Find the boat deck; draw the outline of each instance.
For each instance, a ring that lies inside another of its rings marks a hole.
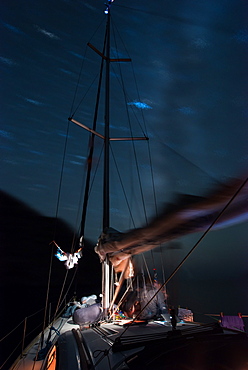
[[[184,323],[178,324],[176,330],[172,330],[171,324],[160,322],[150,322],[146,325],[132,325],[127,329],[118,323],[104,323],[89,330],[78,330],[78,336],[83,346],[87,367],[81,368],[94,368],[98,370],[110,368],[113,369],[121,369],[125,368],[134,369],[140,368],[149,369],[153,368],[160,369],[178,369],[183,368],[183,362],[190,364],[192,369],[212,369],[213,363],[217,364],[216,369],[218,369],[218,360],[221,367],[223,362],[235,364],[238,361],[245,363],[248,349],[248,341],[245,333],[231,330],[223,330],[218,323],[209,324],[189,323]]]
[[[34,361],[37,357],[39,352],[41,349],[41,333],[29,344],[29,346],[25,348],[23,354],[16,361],[12,366],[10,370],[26,370],[30,369],[35,370],[40,370],[42,366],[43,361],[40,360]],[[51,336],[50,340],[52,343],[56,342],[57,338],[62,334],[73,329],[77,329],[80,327],[73,322],[72,318],[64,318],[60,317],[53,323],[53,327],[57,330],[56,331],[52,330],[51,332]],[[50,330],[50,326],[45,329],[43,343],[45,343],[48,338]]]
[[[204,370],[213,369],[224,369],[220,366],[228,365],[227,369],[232,369],[240,363],[240,367],[248,363],[248,340],[245,333],[222,328],[218,323],[208,324],[203,324],[191,322],[185,323],[178,323],[176,330],[173,330],[170,323],[165,321],[153,321],[146,323],[132,323],[128,320],[124,320],[81,328],[73,322],[72,318],[59,318],[52,324],[56,330],[52,330],[51,342],[57,345],[50,348],[46,361],[40,360],[33,362],[41,348],[39,335],[25,350],[23,357],[11,367],[11,369],[26,370],[63,369],[78,370],[83,369],[88,370],[92,369],[99,370],[113,369],[117,370],[142,368],[143,369],[183,369],[185,364],[189,364],[191,369]],[[44,344],[50,332],[48,327],[44,334]]]

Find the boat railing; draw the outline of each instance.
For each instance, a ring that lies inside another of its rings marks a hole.
[[[24,351],[26,338],[30,337],[33,333],[37,333],[37,330],[42,327],[42,323],[41,323],[37,326],[27,333],[27,325],[28,319],[38,315],[39,314],[44,311],[44,308],[43,308],[26,317],[17,325],[5,335],[0,339],[0,343],[2,343],[5,348],[4,344],[6,343],[6,349],[9,347],[8,344],[9,343],[13,344],[15,342],[16,338],[22,338],[16,345],[15,347],[0,366],[0,369],[3,369],[15,353],[19,350],[20,352],[20,358],[22,358],[24,354]],[[22,325],[23,329],[21,331],[21,327]],[[3,351],[6,353],[6,350]]]
[[[24,357],[28,349],[33,345],[33,341],[36,340],[38,335],[41,339],[43,322],[41,319],[38,325],[34,327],[31,319],[40,315],[40,320],[44,315],[44,308],[43,308],[26,317],[18,324],[11,330],[0,339],[1,347],[3,347],[2,353],[6,354],[6,357],[0,365],[0,369],[10,368],[13,370],[17,361]],[[51,308],[49,308],[49,322],[48,326],[50,325],[60,316],[64,309],[64,307],[51,321]],[[31,339],[31,343],[27,348],[25,345],[27,338]],[[27,332],[28,324],[32,325],[32,329]],[[8,349],[14,347],[11,353],[8,354]],[[13,364],[13,359],[17,359],[15,363]],[[18,350],[20,354],[17,358]],[[11,368],[10,366],[10,365],[14,364]],[[33,340],[31,337],[33,334]],[[21,339],[18,341],[19,337]]]
[[[195,316],[199,316],[197,322],[198,321],[205,322],[204,318],[203,317],[207,318],[206,317],[210,320],[218,321],[222,327],[231,329],[246,332],[248,335],[248,314],[237,313],[236,315],[223,313],[224,312],[216,313],[202,313],[194,311]],[[201,318],[200,320],[199,318],[200,316]]]

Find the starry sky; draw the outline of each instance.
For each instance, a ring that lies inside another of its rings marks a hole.
[[[131,63],[123,63],[123,73],[116,64],[111,71],[111,129],[114,137],[129,136],[128,123],[124,117],[127,109],[134,121],[133,136],[149,135],[149,142],[137,142],[134,153],[141,158],[140,170],[145,208],[137,189],[140,181],[134,172],[133,147],[129,142],[112,143],[114,157],[123,173],[121,178],[136,221],[131,222],[114,160],[111,172],[111,226],[121,231],[140,226],[155,215],[154,192],[151,180],[149,149],[152,157],[154,183],[158,208],[175,201],[178,194],[204,196],[216,186],[233,178],[246,179],[248,166],[247,53],[248,40],[247,19],[247,2],[243,0],[177,1],[131,1],[117,0],[111,5],[116,38],[120,43],[117,56],[133,58]],[[75,118],[91,128],[95,100],[94,96],[100,57],[85,45],[89,42],[100,50],[105,28],[104,2],[100,0],[83,1],[75,0],[17,0],[2,0],[1,5],[1,42],[0,64],[2,80],[1,89],[1,190],[24,203],[43,216],[60,218],[74,230],[79,228],[82,191],[89,136],[87,132],[72,123],[68,126],[68,117],[76,111]],[[178,276],[192,285],[192,297],[196,296],[193,285],[194,279],[211,283],[212,289],[217,289],[213,283],[217,277],[221,282],[218,289],[229,286],[223,299],[227,301],[231,290],[233,294],[238,284],[243,283],[235,297],[240,306],[237,310],[248,310],[246,290],[248,272],[247,223],[243,222],[209,234],[190,261]],[[101,222],[97,215],[102,212],[100,180],[102,169],[97,167],[101,159],[102,141],[98,137],[92,165],[96,171],[87,227],[87,238],[96,241],[101,231]],[[199,238],[198,234],[182,238],[166,247],[162,258],[167,261],[168,274]],[[116,89],[123,81],[128,85],[124,107],[120,107],[121,97]],[[97,131],[102,132],[103,119],[99,114]],[[176,284],[180,296],[185,300],[185,289]],[[134,84],[126,74],[134,71],[136,80]],[[161,254],[155,251],[152,260],[161,261]],[[111,54],[117,55],[117,47],[112,47]],[[74,100],[76,89],[78,94]]]

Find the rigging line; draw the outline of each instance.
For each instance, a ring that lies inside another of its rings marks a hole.
[[[91,83],[81,99],[76,107],[74,111],[71,115],[70,118],[73,118],[75,114],[81,105],[87,95],[97,79],[99,75],[99,73],[97,73],[93,79]]]
[[[152,284],[152,280],[150,272],[145,258],[144,253],[142,253],[143,262],[144,262],[148,276],[149,279],[151,284]]]
[[[109,310],[110,313],[112,309],[117,297],[120,293],[120,291],[125,280],[125,276],[129,267],[130,259],[127,259],[125,262],[125,266],[122,271],[120,276],[117,282],[117,285],[113,296],[110,301]],[[130,281],[128,278],[127,281]],[[112,267],[113,269],[113,266]]]
[[[85,183],[83,207],[81,221],[81,226],[80,235],[83,235],[84,233],[88,203],[89,195],[90,182],[92,169],[92,164],[95,147],[95,135],[92,131],[92,133],[89,137],[89,150],[87,160],[87,171]],[[98,84],[96,96],[95,106],[92,127],[93,131],[96,131],[97,123],[99,108],[101,93],[104,64],[104,60],[105,59],[101,58],[100,69]],[[107,39],[107,34],[105,34],[104,42],[103,47],[102,54],[104,55],[106,49]]]
[[[63,292],[66,281],[67,280],[68,270],[66,270],[66,272],[63,283],[60,293],[60,294],[57,304],[55,312],[53,316],[54,316],[54,320],[53,318],[52,322],[55,320],[57,313],[63,302],[66,298],[66,296],[72,284],[72,283],[74,280],[77,270],[77,268],[75,268],[74,274],[72,279],[71,280],[69,287],[65,295],[65,296],[61,302],[61,297]],[[43,330],[42,332],[44,332],[44,327]]]
[[[57,239],[56,238],[57,229],[58,219],[58,213],[60,201],[62,187],[62,183],[64,171],[65,162],[66,152],[69,134],[69,129],[70,121],[68,120],[66,133],[66,137],[64,147],[62,162],[61,167],[61,171],[59,183],[58,195],[57,199],[55,215],[55,223],[53,240]],[[71,250],[71,252],[74,248],[72,244]]]
[[[78,235],[76,231],[76,225],[74,228],[72,240],[71,245],[71,254],[73,254],[76,249],[77,245],[78,237]]]
[[[153,196],[155,205],[155,209],[156,215],[158,214],[157,203],[157,201],[155,189],[154,175],[151,157],[151,153],[149,140],[147,140],[148,152],[149,161],[151,173],[152,185]],[[139,101],[141,101],[140,95],[137,82],[136,76],[134,71],[133,64],[131,66],[132,68],[133,76],[135,83],[136,90],[138,97]],[[147,129],[146,122],[143,110],[141,108],[141,115],[144,126],[144,131],[146,136],[148,137],[148,133]],[[151,250],[151,255],[152,259],[153,267],[155,267],[154,254],[153,250]],[[164,275],[162,259],[161,257],[162,269],[163,275],[164,277]],[[160,249],[160,253],[161,255],[161,251]]]
[[[129,96],[127,92],[122,85],[119,77],[117,72],[115,70],[115,66],[112,66],[112,69],[115,76],[117,80],[123,91],[125,91],[125,97],[126,95],[125,103],[128,104],[127,102],[132,100],[130,96]],[[136,113],[134,111],[138,109],[129,104],[129,108],[132,112],[141,130],[141,131],[146,138],[148,137],[145,132],[143,127],[142,126]],[[142,110],[140,107],[139,110],[141,109]]]
[[[144,194],[142,186],[141,178],[138,164],[137,157],[136,149],[135,145],[134,140],[132,140],[132,144],[134,155],[136,168],[138,179],[139,186],[141,194],[142,203],[145,217],[146,223],[148,222],[147,218],[147,214],[146,209],[144,198]],[[121,69],[120,68],[121,83],[123,91],[124,98],[126,103],[125,105],[128,121],[130,133],[132,138],[134,137],[131,125],[130,116],[128,110],[126,94],[126,92],[124,88],[124,81]]]
[[[66,270],[66,271],[62,287],[60,293],[60,294],[56,308],[55,312],[54,317],[55,318],[59,309],[61,302],[60,304],[61,300],[61,297],[64,289],[65,283],[67,279],[68,271],[70,270]]]
[[[129,291],[129,290],[131,287],[132,283],[130,282],[122,296],[119,300],[119,301],[113,312],[110,317],[110,320],[117,311],[122,304],[124,299],[125,299],[126,296]]]
[[[113,21],[112,22],[112,23],[115,28],[122,43],[126,53],[131,61],[131,63],[130,61],[133,77],[135,84],[136,91],[139,101],[141,101],[136,78],[134,71],[133,63],[128,51],[120,34],[117,27],[115,25]],[[136,114],[133,106],[130,107],[140,127],[142,132],[146,137],[148,136],[145,131],[143,127],[142,127]],[[115,45],[117,56],[118,59],[119,57],[119,53],[115,36],[115,33],[113,33],[114,37]],[[124,86],[123,82],[119,80],[118,74],[115,73],[115,76],[117,79],[124,92]],[[144,123],[145,122],[144,117],[143,111],[141,108],[141,114],[143,122]],[[126,91],[125,92],[124,96],[131,100],[128,95]],[[120,71],[120,76],[121,74],[121,66],[119,62],[118,66]],[[125,99],[126,104],[127,103],[127,99]],[[114,71],[114,67],[113,65],[113,69]]]
[[[164,144],[168,149],[172,151],[195,167],[199,169],[204,173],[206,174],[211,178],[220,183],[220,181],[219,181],[211,175],[195,164],[191,161],[186,158],[172,148],[166,144]],[[135,72],[134,71],[134,67],[132,61],[131,62],[131,66],[137,94],[138,96],[139,101],[141,101],[138,85]],[[141,113],[142,119],[144,126],[144,131],[143,129],[140,124],[139,124],[141,128],[144,133],[145,136],[148,137],[148,133],[147,129],[146,122],[143,110],[141,108]],[[118,29],[115,25],[115,27],[120,38],[122,42],[128,56],[130,57],[127,49],[118,31]],[[133,107],[131,107],[134,114],[138,122],[139,123],[139,121],[136,115]],[[113,20],[112,23],[114,23]],[[117,78],[119,77],[117,76],[116,76]]]
[[[161,262],[162,276],[162,281],[165,281],[165,274],[163,260],[163,251],[161,243],[159,247],[160,251]]]
[[[138,178],[139,186],[140,189],[142,202],[144,213],[146,223],[148,223],[147,213],[145,204],[144,195],[143,189],[142,186],[141,176],[138,164],[137,155],[136,149],[134,141],[132,141],[133,150],[134,154],[135,160],[136,169]],[[131,126],[130,127],[131,129]],[[133,138],[133,135],[132,136]]]
[[[61,308],[61,307],[63,303],[66,299],[66,295],[67,296],[72,284],[74,280],[78,270],[78,266],[76,266],[75,269],[74,274],[71,280],[66,292],[65,291],[64,297],[61,301],[61,303],[57,306],[58,308],[55,314],[54,315],[54,319],[56,316],[57,311]]]
[[[48,278],[47,285],[46,298],[45,302],[44,317],[43,321],[42,336],[42,338],[45,330],[46,324],[46,319],[48,307],[48,299],[50,290],[51,276],[52,267],[53,261],[53,255],[54,253],[53,248],[54,248],[52,244],[51,252],[49,268]],[[43,343],[42,344],[43,346]]]
[[[113,296],[114,283],[114,279],[113,266],[111,266],[110,277],[110,302],[112,302]],[[111,288],[112,286],[112,290]]]
[[[41,326],[41,324],[37,325],[34,329],[33,327],[33,330],[32,330],[26,334],[25,339],[27,338]]]
[[[148,146],[148,151],[150,167],[151,171],[152,183],[153,194],[155,206],[155,210],[157,216],[158,215],[157,200],[155,188],[154,175],[152,162],[151,155],[150,143],[149,140],[147,144]],[[162,248],[160,243],[160,256],[163,280],[164,282],[165,278],[165,274],[163,261],[162,256]],[[134,71],[133,64],[131,64],[132,69],[133,73],[133,77],[135,82],[136,89],[139,100],[140,101],[141,101],[138,87],[136,76]],[[148,134],[145,117],[142,109],[141,113],[145,130],[147,137],[148,135]],[[153,250],[151,250],[151,254],[153,262],[154,267],[155,266],[154,261],[154,257]],[[191,164],[193,163],[191,162],[190,162]],[[203,171],[202,168],[201,171]]]
[[[37,314],[43,310],[45,309],[43,308],[39,310],[32,314],[28,316],[27,317],[27,318],[31,318],[33,316]]]
[[[198,170],[199,170],[213,180],[218,184],[222,184],[222,182],[212,175],[187,158],[171,147],[167,144],[163,142],[162,145],[181,159],[182,159],[192,166]],[[154,134],[156,135],[156,131]]]
[[[134,71],[134,67],[132,63],[131,65],[132,71],[135,84],[136,90],[138,97],[139,101],[141,101],[140,93],[139,92],[138,85],[135,72]],[[142,119],[144,126],[144,131],[147,137],[148,137],[148,133],[147,129],[146,122],[144,114],[143,109],[141,109],[141,113]]]
[[[102,25],[103,23],[105,27],[106,19],[106,15],[104,14],[101,21],[100,22],[98,26],[90,38],[89,41],[90,42],[94,37]]]
[[[21,344],[22,342],[22,341],[21,339],[14,349],[7,358],[4,362],[0,367],[1,370],[7,362],[11,357],[13,354]]]
[[[83,56],[83,60],[81,64],[80,72],[79,73],[77,82],[74,94],[72,101],[70,112],[70,117],[72,117],[75,113],[75,111],[73,115],[72,111],[73,113],[73,108],[77,94],[78,90],[81,77],[83,68],[86,58],[87,49],[87,45],[86,44],[84,54]]]
[[[157,198],[156,193],[154,177],[153,165],[152,163],[151,150],[149,140],[147,144],[148,146],[148,152],[150,167],[151,171],[152,183],[152,187],[153,195],[155,206],[155,211],[157,217],[158,215]],[[160,253],[161,267],[162,271],[163,281],[165,280],[165,276],[164,267],[162,256],[162,247],[160,243]]]
[[[91,87],[95,81],[97,75],[87,91],[82,99],[73,113],[73,108],[78,90],[80,81],[82,74],[83,68],[86,58],[87,51],[88,49],[88,45],[86,44],[84,51],[83,60],[81,64],[80,72],[79,73],[77,82],[73,98],[71,106],[70,115],[70,117],[73,117],[84,99],[88,92]],[[89,42],[91,41],[101,26],[105,19],[105,17],[103,17],[103,18],[99,25],[96,29],[92,36],[90,37]]]
[[[4,368],[3,367],[13,354],[20,345],[22,343],[23,339],[20,341],[19,341],[17,345],[7,358],[1,366],[0,369]],[[29,333],[25,335],[25,340],[28,337],[39,328],[41,324],[38,325],[31,331]],[[3,338],[0,341],[0,342],[4,339],[15,330],[20,326],[20,324],[22,324],[25,320],[25,318],[19,325],[18,323],[18,326],[9,333]],[[31,314],[33,315],[27,316],[27,319],[32,316],[35,314]],[[35,312],[37,313],[41,311],[40,309],[39,311]]]
[[[80,187],[81,191],[80,191],[78,203],[80,205],[77,207],[77,211],[75,225],[76,225],[75,228],[77,228],[77,235],[82,236],[81,233],[81,221],[80,217],[82,214],[81,210],[81,206],[83,203],[83,184],[86,180],[85,179],[86,176],[84,176],[81,181],[81,185]],[[83,167],[86,169],[87,165],[86,167],[85,163]]]
[[[73,288],[74,293],[73,295],[77,296],[78,279],[78,265],[76,265],[75,270],[75,272],[73,278],[72,278],[66,293],[65,292],[64,297],[61,303],[60,308],[64,300],[66,304],[66,297],[72,284],[74,281],[75,279],[74,290]],[[80,244],[80,239],[79,237],[79,241],[77,237],[77,239],[78,240],[74,241],[76,246],[76,242]],[[80,235],[75,231],[75,238],[76,240],[76,236]],[[83,246],[80,245],[80,248],[83,249]]]
[[[103,144],[99,155],[95,171],[94,172],[93,177],[91,181],[91,185],[90,185],[88,197],[90,197],[91,192],[95,181],[96,175],[97,174],[101,159],[104,147],[104,144]],[[82,202],[83,192],[83,187],[81,187],[80,197],[79,201],[80,205]],[[78,207],[77,217],[76,220],[77,225],[79,222],[80,207]],[[78,230],[77,234],[80,235],[81,225],[78,225],[77,231]]]
[[[97,174],[101,159],[104,147],[104,144],[102,144],[102,146],[98,159],[95,171],[94,172],[91,182],[91,184],[89,190],[88,197],[90,197],[91,191],[92,191],[96,176],[96,174]],[[81,228],[81,223],[78,227],[78,234],[80,234]],[[83,188],[81,191],[80,200],[82,200],[83,192]],[[78,207],[77,217],[77,221],[78,223],[79,215],[79,209]]]
[[[160,12],[161,13],[157,13],[153,11],[148,10],[140,9],[135,8],[121,5],[116,4],[116,7],[119,7],[134,11],[135,11],[149,15],[149,17],[152,16],[162,18],[166,20],[168,22],[173,22],[182,24],[193,25],[198,27],[207,28],[207,25],[204,25],[202,22],[201,24],[198,22],[192,20],[194,19],[191,19],[181,16],[182,17],[175,15],[172,14],[164,15]],[[227,31],[230,33],[230,30]]]
[[[140,192],[141,192],[142,203],[145,217],[146,223],[148,222],[146,208],[144,198],[144,194],[142,186],[141,178],[139,169],[138,165],[136,149],[134,141],[132,141],[133,150],[134,154],[135,161],[137,174],[138,176]],[[122,88],[125,101],[126,102],[125,107],[128,120],[129,128],[132,139],[134,137],[133,132],[132,130],[130,117],[128,109],[127,100],[127,96],[126,91],[124,87],[124,81],[122,71],[119,63],[119,71],[120,75],[121,83]],[[116,47],[117,51],[118,53],[118,49]]]
[[[151,156],[151,152],[149,140],[147,140],[148,149],[149,161],[151,170],[152,182],[153,194],[155,206],[156,215],[157,213],[157,202],[155,188],[154,176],[153,169],[152,161]],[[135,84],[136,90],[138,97],[139,101],[141,101],[138,85],[136,77],[133,66],[133,65],[131,62],[132,71]],[[144,131],[147,138],[148,136],[148,134],[146,122],[143,110],[141,108],[141,114],[144,126]]]
[[[1,342],[16,330],[25,320],[24,318],[18,325],[3,337],[0,339],[0,343]],[[41,309],[30,315],[26,317],[27,319],[30,318],[35,315],[44,310],[44,308]],[[31,331],[28,335],[31,333],[32,333]]]
[[[56,236],[58,220],[58,213],[60,201],[61,192],[62,188],[62,181],[64,172],[65,160],[66,153],[68,140],[69,132],[69,123],[70,121],[68,120],[65,140],[64,147],[63,155],[62,160],[61,167],[59,184],[57,200],[56,204],[55,217],[55,223],[53,240],[57,239],[56,238],[55,236]]]
[[[3,337],[0,339],[0,343],[1,342],[5,339],[17,329],[25,320],[24,318],[18,325]]]
[[[129,212],[134,229],[135,228],[136,228],[134,219],[132,213],[130,205],[128,201],[128,199],[124,186],[119,169],[116,159],[114,155],[112,146],[110,145],[111,152],[112,154],[116,169],[119,179],[122,189],[125,199]]]
[[[129,327],[128,327],[120,334],[119,338],[123,336],[123,335],[127,330],[135,321],[135,320],[139,318],[140,315],[155,297],[168,283],[177,272],[191,255],[195,250],[214,225],[219,219],[238,194],[246,184],[248,181],[248,176],[241,185],[227,203],[220,212],[215,219],[206,230],[203,234],[198,240],[192,248],[183,259],[167,279],[160,287],[147,303],[143,308],[136,316],[132,321]]]
[[[138,96],[139,101],[141,101],[137,83],[134,71],[132,60],[118,30],[118,28],[114,25],[115,28],[121,40],[126,53],[131,61],[130,63],[131,65],[132,73],[135,84],[136,92]],[[128,98],[131,102],[131,98],[129,97],[127,92],[124,86],[123,80],[121,67],[121,63],[119,63],[117,68],[119,68],[119,73],[121,77],[121,79],[120,80],[118,74],[115,73],[115,77],[116,77],[122,89],[125,100],[126,106],[127,104]],[[139,125],[141,130],[145,137],[147,137],[147,135],[143,127],[142,127],[136,114],[133,106],[130,106],[131,109]],[[113,33],[114,37],[115,45],[117,56],[118,59],[119,57],[119,49],[118,49],[116,40],[115,33]],[[144,114],[142,108],[141,110],[141,114],[143,122],[144,124]],[[113,69],[114,71],[114,67],[113,65]]]
[[[134,142],[132,142],[133,149],[135,158],[136,168],[139,181],[139,186],[140,188],[142,201],[144,212],[146,223],[148,223],[146,208],[144,199],[144,195],[142,186],[140,173],[137,160],[137,156]],[[154,267],[154,263],[153,254],[151,254],[153,262],[153,265]]]
[[[48,280],[47,285],[46,298],[45,305],[43,322],[43,326],[41,335],[37,349],[35,357],[33,367],[32,365],[32,370],[34,369],[36,361],[37,361],[39,351],[43,346],[44,337],[44,333],[46,325],[46,319],[48,308],[48,299],[50,290],[51,276],[52,267],[53,255],[53,245],[51,249],[51,254],[49,268]]]
[[[127,114],[131,133],[132,133],[129,115],[127,107],[127,94],[124,87],[123,78],[121,68],[119,64],[119,68],[121,79],[121,84],[123,91],[124,96],[125,98]],[[144,212],[145,214],[146,223],[148,222],[145,204],[142,187],[141,184],[140,175],[137,162],[136,161],[136,165],[140,186],[142,199]],[[134,71],[133,64],[131,61],[131,65],[133,77],[135,83],[136,91],[138,98],[139,101],[141,101],[137,82],[136,77]],[[141,115],[145,130],[145,132],[143,129],[140,124],[139,124],[144,134],[147,138],[147,130],[145,122],[144,113],[142,109],[141,110]],[[149,158],[150,162],[150,166],[152,174],[152,182],[153,186],[154,198],[155,199],[154,183],[154,179],[151,165],[151,161],[150,146],[148,145]],[[128,56],[129,56],[129,54],[121,37],[121,36],[118,31],[118,28],[114,25],[117,32],[122,42]],[[153,266],[154,268],[155,264],[154,257],[154,253],[152,249],[150,252],[152,260]],[[117,57],[119,57],[119,53],[118,51],[116,39],[115,37],[115,33],[114,32],[115,48],[116,46]],[[132,109],[133,113],[136,118],[138,123],[139,123],[139,120],[138,120],[134,110],[132,106]],[[155,200],[155,205],[156,211],[157,213],[157,205]],[[134,143],[133,146],[134,148]],[[135,148],[134,151],[135,153]]]
[[[89,190],[89,194],[90,196],[93,186],[93,185],[95,181],[96,175],[98,171],[102,155],[103,154],[104,144],[102,144],[102,148],[98,159],[95,171],[93,175],[92,182],[91,180],[91,185]]]

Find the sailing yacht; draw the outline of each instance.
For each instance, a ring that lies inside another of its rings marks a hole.
[[[74,268],[83,256],[85,228],[92,175],[92,166],[96,138],[102,141],[104,154],[102,231],[98,238],[95,250],[102,265],[102,293],[99,302],[75,308],[71,314],[66,314],[73,302],[62,311],[23,352],[10,369],[71,369],[170,369],[240,369],[248,363],[247,353],[248,346],[247,337],[243,329],[241,316],[236,317],[235,324],[231,327],[217,321],[207,324],[202,324],[194,321],[192,312],[185,308],[183,317],[179,315],[175,308],[169,307],[166,298],[166,286],[186,260],[200,243],[195,244],[192,249],[167,279],[159,279],[155,271],[152,277],[140,268],[134,257],[158,247],[161,243],[173,240],[180,236],[199,231],[207,232],[245,211],[244,200],[247,196],[247,180],[234,182],[217,190],[207,198],[159,215],[147,226],[123,233],[111,228],[110,205],[110,143],[125,141],[148,141],[148,136],[112,137],[110,131],[110,64],[115,63],[130,63],[130,58],[111,55],[111,7],[114,0],[108,0],[106,7],[106,30],[103,49],[99,50],[89,42],[88,46],[101,60],[98,89],[92,128],[88,127],[73,115],[69,116],[69,123],[80,127],[90,135],[89,154],[87,160],[87,169],[79,247],[70,253],[65,253],[54,241],[59,259],[65,263],[67,269]],[[104,133],[98,131],[97,124],[98,110],[103,81],[105,89]]]

